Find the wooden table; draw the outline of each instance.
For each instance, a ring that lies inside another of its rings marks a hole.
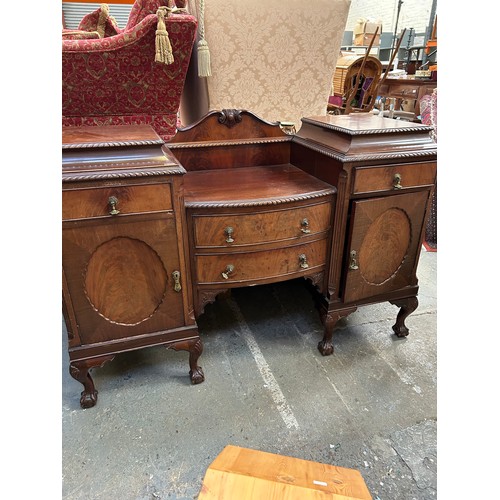
[[[414,113],[416,117],[420,115],[420,100],[427,94],[431,94],[433,90],[437,87],[437,81],[427,80],[427,79],[405,78],[387,78],[378,90],[378,95],[384,97],[396,98],[396,105],[395,109],[401,109],[402,100],[411,100],[415,101]]]

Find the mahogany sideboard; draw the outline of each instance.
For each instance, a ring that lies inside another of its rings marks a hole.
[[[63,129],[62,182],[62,229],[63,311],[67,327],[71,375],[85,386],[80,401],[82,407],[87,408],[96,405],[97,395],[89,370],[111,360],[116,354],[145,347],[159,345],[189,351],[190,375],[192,383],[201,383],[205,378],[197,361],[203,349],[192,310],[191,286],[185,251],[183,233],[185,229],[182,184],[185,171],[172,156],[162,152],[163,142],[150,126],[138,126],[68,127]]]
[[[84,384],[81,406],[95,405],[96,392],[88,371],[125,350],[161,344],[189,350],[192,382],[202,382],[203,373],[197,362],[202,346],[195,321],[218,294],[231,288],[303,278],[309,283],[324,325],[324,336],[317,346],[323,355],[333,354],[333,332],[337,321],[364,305],[388,300],[400,308],[393,330],[399,337],[408,335],[405,319],[417,306],[418,282],[416,272],[429,204],[436,177],[436,145],[430,137],[431,127],[363,114],[303,118],[299,133],[292,133],[278,123],[268,123],[246,110],[212,111],[194,125],[179,130],[158,155],[158,142],[153,137],[154,148],[129,135],[126,142],[116,137],[121,126],[101,130],[115,138],[94,137],[84,141],[79,130],[65,131],[71,136],[63,163],[63,282],[72,376]],[[181,291],[177,291],[176,271],[183,277]]]

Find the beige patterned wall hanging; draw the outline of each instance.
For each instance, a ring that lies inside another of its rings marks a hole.
[[[208,87],[208,108],[203,111],[228,108],[248,109],[268,121],[292,121],[300,128],[300,118],[309,115],[324,115],[331,88],[331,83],[350,5],[350,0],[274,0],[204,0],[204,26],[205,36],[210,52],[211,76],[199,79]],[[200,0],[190,0],[189,5],[190,13],[199,14]],[[183,106],[196,106],[200,104],[195,93],[190,98],[184,100]],[[199,93],[200,82],[193,82],[198,88]]]

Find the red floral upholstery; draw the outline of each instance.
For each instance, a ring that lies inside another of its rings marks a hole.
[[[136,25],[113,36],[96,39],[63,40],[62,61],[62,126],[141,124],[150,124],[164,140],[169,140],[176,132],[179,105],[194,42],[196,37],[197,21],[193,16],[186,14],[171,14],[165,21],[174,59],[172,64],[155,63],[155,40],[158,18],[157,14],[148,14]]]
[[[166,6],[170,7],[175,3],[170,0],[136,0],[133,5],[131,10],[127,24],[125,29],[127,30],[133,27],[141,21],[148,15],[155,14],[160,6]]]
[[[136,0],[133,5],[131,10],[129,16],[125,29],[121,29],[116,23],[115,19],[109,15],[108,4],[103,4],[97,9],[83,17],[77,29],[84,31],[97,31],[100,16],[102,16],[105,28],[103,37],[113,36],[126,30],[129,30],[141,21],[148,15],[155,14],[160,6],[184,8],[186,2],[179,0]]]
[[[421,122],[426,125],[432,126],[434,128],[433,135],[434,140],[437,142],[437,88],[433,90],[432,94],[423,96],[419,103],[421,112]]]

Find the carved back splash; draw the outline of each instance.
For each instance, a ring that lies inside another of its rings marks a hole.
[[[196,123],[187,127],[179,129],[174,137],[165,145],[188,171],[212,169],[232,168],[263,165],[281,164],[290,162],[290,143],[292,136],[285,133],[286,127],[282,127],[279,122],[272,123],[264,120],[247,110],[226,109],[219,111],[211,111]],[[192,153],[196,148],[196,154]]]

